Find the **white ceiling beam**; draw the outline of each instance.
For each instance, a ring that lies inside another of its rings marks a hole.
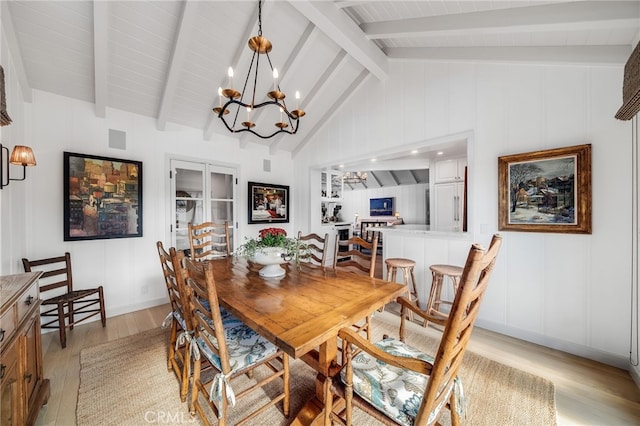
[[[104,1],[93,1],[94,47],[94,93],[95,113],[98,118],[106,118],[106,108],[108,101],[108,81],[107,77],[108,65],[108,2]]]
[[[378,187],[382,187],[384,186],[382,182],[378,177],[375,172],[371,171],[370,170],[370,174],[376,182]],[[366,187],[366,184],[362,184],[365,185]]]
[[[640,11],[640,3],[633,1],[578,1],[568,3],[533,6],[477,12],[434,16],[390,21],[366,23],[360,26],[369,39],[383,39],[387,38],[467,35],[513,33],[527,33],[537,31],[568,31],[586,29],[636,27]]]
[[[185,61],[189,43],[195,28],[196,19],[198,16],[198,2],[191,0],[186,0],[184,5],[174,44],[162,98],[159,109],[156,125],[158,130],[162,131],[165,129],[168,117],[171,110],[175,94],[179,81],[179,76],[185,65]]]
[[[1,13],[2,21],[2,31],[12,57],[13,64],[16,74],[16,78],[21,88],[23,100],[28,103],[32,103],[32,90],[29,84],[22,57],[20,48],[17,39],[13,22],[7,1],[2,1],[1,4],[2,9]]]
[[[389,173],[391,177],[395,183],[396,187],[398,185],[400,185],[400,181],[397,175],[394,171],[389,171]]]
[[[253,36],[258,24],[258,8],[255,9],[246,26],[242,35],[238,40],[234,55],[231,62],[231,65],[235,71],[244,50],[246,49],[247,41]],[[212,111],[204,129],[203,136],[204,140],[209,140],[216,129],[220,125],[218,122],[218,118]],[[215,105],[216,107],[217,96],[216,92],[212,97],[212,102],[210,109],[211,111]],[[226,80],[226,74],[219,83],[218,87],[223,87]],[[270,3],[268,1],[263,7],[264,11],[265,6],[270,7]]]
[[[465,61],[483,61],[517,63],[548,63],[571,64],[624,64],[633,50],[630,45],[620,45],[618,46],[536,46],[502,47],[462,47],[440,48],[389,48],[384,51],[390,59],[442,60]]]
[[[302,110],[306,110],[310,104],[312,105],[322,89],[329,81],[332,77],[339,76],[343,68],[348,62],[349,58],[344,50],[340,50],[311,89],[304,97],[304,104],[300,106]],[[274,155],[282,139],[279,139],[270,145],[270,154]]]
[[[342,9],[350,7],[352,7],[364,4],[370,3],[376,0],[338,0],[334,1],[334,3],[337,8]]]
[[[340,106],[348,101],[354,94],[359,86],[365,82],[367,76],[372,75],[368,70],[364,69],[353,81],[350,85],[344,92],[346,95],[342,97],[338,97],[330,107],[325,110],[325,114],[317,120],[315,125],[307,134],[303,140],[292,150],[292,157],[294,157],[311,139],[319,129],[327,123],[334,114],[338,111]]]
[[[290,4],[325,33],[331,39],[370,72],[375,75],[378,79],[383,80],[388,77],[388,60],[381,50],[371,41],[367,39],[360,28],[342,11],[331,2],[290,0]]]

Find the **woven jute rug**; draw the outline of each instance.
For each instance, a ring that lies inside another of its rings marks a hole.
[[[81,366],[80,383],[76,413],[78,425],[200,424],[199,418],[189,416],[187,404],[180,402],[178,382],[173,372],[167,371],[166,360],[168,332],[160,328],[82,350],[80,357]],[[546,379],[503,365],[467,350],[460,373],[466,398],[464,425],[556,425],[556,414],[553,384]],[[293,416],[314,393],[315,372],[300,360],[291,360],[291,412]],[[230,413],[229,424],[233,424],[236,417],[241,417],[272,393],[268,387],[265,391],[259,390],[240,400]],[[396,338],[400,319],[391,313],[384,312],[375,314],[373,328],[377,339],[384,333]],[[411,322],[408,326],[407,343],[433,353],[438,343],[434,338],[426,336],[425,329]],[[257,417],[252,424],[259,425],[287,425],[291,419],[285,419],[280,403]],[[354,425],[375,425],[379,423],[356,408],[354,412]],[[241,389],[243,380],[260,380],[259,368],[252,379],[243,377],[233,383],[234,388]],[[442,424],[450,424],[447,412],[441,419]]]

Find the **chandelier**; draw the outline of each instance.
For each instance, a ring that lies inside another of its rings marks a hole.
[[[280,90],[277,69],[273,67],[269,54],[272,49],[272,44],[268,39],[262,36],[262,1],[258,1],[258,35],[250,38],[247,43],[253,53],[249,69],[247,73],[241,93],[234,89],[233,80],[234,73],[232,67],[228,68],[229,87],[225,89],[218,87],[219,106],[212,109],[232,133],[249,132],[263,139],[268,139],[280,133],[294,134],[298,131],[299,119],[306,114],[299,107],[300,93],[296,91],[296,105],[294,110],[288,110],[285,100],[286,94]],[[266,57],[273,79],[273,89],[266,93],[266,98],[256,101],[256,94],[260,57],[263,53]],[[267,123],[270,116],[274,120],[279,119],[274,123],[275,131],[270,125],[263,123],[257,127],[251,116],[256,117],[256,111],[265,111]],[[242,122],[242,117],[246,114],[246,120]],[[223,97],[228,99],[223,105]],[[251,83],[253,88],[247,89]],[[225,117],[230,114],[232,119]]]
[[[346,171],[348,172],[345,172],[342,179],[343,179],[343,183],[351,184],[355,184],[360,183],[365,184],[368,176],[367,172],[352,172]]]

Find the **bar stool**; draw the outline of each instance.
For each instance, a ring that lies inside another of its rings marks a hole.
[[[419,306],[419,301],[416,288],[416,282],[414,274],[414,269],[416,262],[410,259],[402,258],[389,258],[384,261],[387,268],[387,281],[395,282],[398,268],[402,271],[404,284],[407,288],[407,292],[410,301],[415,301],[416,305]],[[413,320],[412,312],[409,312],[409,319]],[[409,281],[411,281],[411,287],[409,287]],[[384,310],[383,306],[382,310]]]
[[[426,312],[430,319],[424,319],[423,326],[427,327],[428,321],[442,326],[446,325],[448,317],[448,312],[441,311],[441,305],[452,305],[453,300],[450,301],[442,299],[442,289],[444,282],[444,278],[448,277],[452,285],[454,296],[458,288],[459,282],[464,268],[458,266],[441,264],[436,264],[429,267],[432,273],[432,283],[429,297],[426,308]]]

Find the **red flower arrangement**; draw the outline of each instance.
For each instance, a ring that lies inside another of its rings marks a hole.
[[[274,247],[283,246],[287,239],[286,237],[287,235],[285,230],[281,228],[269,227],[271,228],[265,228],[259,231],[259,237],[261,240],[261,245],[267,247]]]
[[[249,258],[253,257],[257,251],[261,251],[266,248],[271,247],[279,247],[283,249],[286,257],[293,258],[297,261],[300,251],[307,251],[307,245],[300,243],[297,239],[291,238],[287,238],[287,233],[283,228],[270,227],[259,230],[258,239],[250,238],[245,238],[245,243],[236,249],[236,255],[243,256]]]

